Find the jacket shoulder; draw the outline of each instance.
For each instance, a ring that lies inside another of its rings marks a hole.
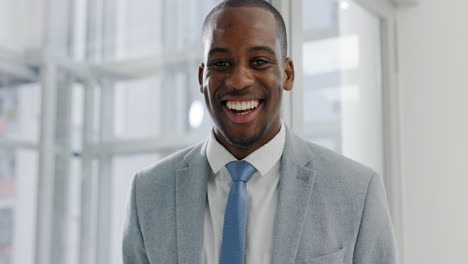
[[[169,155],[163,158],[151,166],[143,169],[138,172],[135,177],[138,185],[155,185],[153,184],[162,185],[170,185],[173,183],[176,171],[184,167],[185,165],[185,158],[190,154],[195,152],[203,152],[204,141],[195,145],[190,146]],[[203,153],[199,154],[203,156]]]
[[[364,197],[367,192],[368,187],[373,178],[380,182],[382,180],[374,170],[366,166],[339,153],[318,145],[304,140],[296,136],[292,141],[296,158],[299,155],[302,163],[307,163],[306,167],[315,171],[316,176],[315,181],[315,185],[324,191],[348,198]]]
[[[326,148],[311,143],[307,143],[309,150],[313,153],[314,158],[312,167],[316,170],[315,187],[315,195],[327,198],[324,202],[333,208],[341,208],[336,211],[347,212],[345,215],[353,215],[353,213],[348,211],[349,207],[358,210],[363,207],[370,188],[373,182],[378,187],[381,196],[385,198],[385,191],[383,187],[383,182],[380,176],[372,169],[358,162]],[[359,215],[355,215],[357,220]]]
[[[377,175],[376,171],[365,165],[341,154],[326,148],[313,143],[307,142],[307,147],[314,157],[312,162],[319,171],[323,172],[327,172],[327,174],[333,175],[336,177],[344,176],[353,178],[353,180],[363,180],[367,182],[369,181],[371,177]]]

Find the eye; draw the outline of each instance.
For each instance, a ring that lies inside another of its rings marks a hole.
[[[208,66],[217,67],[227,67],[231,65],[231,63],[229,61],[225,60],[218,60],[213,62]]]
[[[262,65],[268,63],[266,60],[261,59],[257,59],[253,61],[253,64],[256,65]]]
[[[270,63],[270,61],[263,59],[257,58],[253,60],[252,60],[251,64],[255,67],[259,67],[264,66]]]

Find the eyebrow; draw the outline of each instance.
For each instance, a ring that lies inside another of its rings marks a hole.
[[[265,51],[271,54],[271,55],[276,56],[276,55],[275,51],[271,48],[266,46],[256,46],[248,49],[250,50],[248,51]]]
[[[274,56],[276,56],[276,55],[275,51],[271,48],[266,46],[257,46],[249,48],[249,51],[265,51],[269,53]],[[210,57],[218,53],[229,54],[231,53],[231,51],[227,49],[223,48],[213,48],[209,50],[208,57]]]
[[[222,48],[214,48],[210,49],[210,50],[208,54],[208,57],[210,57],[217,53],[231,53],[228,49]]]

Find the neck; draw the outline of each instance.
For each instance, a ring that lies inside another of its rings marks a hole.
[[[222,134],[215,130],[214,134],[217,141],[227,149],[236,159],[241,160],[249,155],[266,144],[278,134],[281,128],[281,123],[270,128],[268,132],[264,133],[266,134],[258,140],[248,146],[242,146],[235,144],[231,141],[225,138]]]

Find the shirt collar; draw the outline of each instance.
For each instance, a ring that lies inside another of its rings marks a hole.
[[[253,165],[261,175],[265,175],[278,161],[281,158],[284,148],[286,134],[283,121],[282,121],[280,130],[270,141],[243,159]],[[227,149],[216,140],[213,130],[211,132],[208,141],[206,153],[208,161],[212,169],[215,174],[229,162],[237,160]]]

